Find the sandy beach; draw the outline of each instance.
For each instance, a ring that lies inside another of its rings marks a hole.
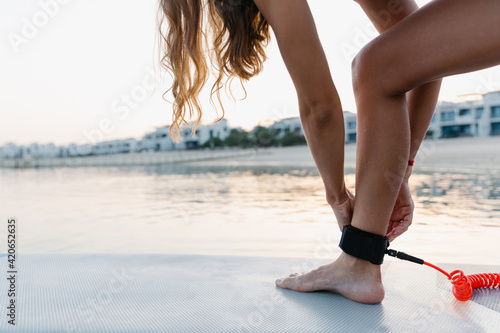
[[[434,140],[425,140],[422,145],[416,159],[414,170],[456,171],[481,170],[500,170],[500,137],[488,137],[486,138],[461,138]],[[260,149],[253,154],[232,159],[238,166],[284,166],[311,167],[315,166],[314,161],[307,146],[296,146],[292,147],[276,147],[265,149]],[[355,167],[356,151],[356,144],[347,144],[345,147],[345,167],[350,169]],[[209,161],[195,162],[195,164],[212,165],[226,165],[228,161],[214,160]]]
[[[314,161],[307,146],[278,147],[251,149],[184,150],[92,156],[77,158],[5,160],[0,160],[0,167],[9,168],[54,167],[135,166],[146,165],[156,165],[178,163],[186,163],[210,166],[221,166],[228,165],[228,161],[234,165],[243,166],[282,166],[315,167]],[[460,138],[433,140],[424,140],[416,159],[414,170],[441,170],[446,171],[489,170],[500,170],[500,136],[498,137],[476,138]],[[346,144],[344,164],[347,170],[355,168],[356,150],[356,144]]]

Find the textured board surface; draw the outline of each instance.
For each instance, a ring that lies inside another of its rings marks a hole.
[[[409,263],[387,260],[382,267],[386,297],[381,305],[365,305],[353,302],[329,292],[302,293],[275,287],[274,280],[294,272],[308,271],[330,260],[251,257],[147,254],[136,255],[62,254],[22,254],[17,258],[16,297],[16,326],[7,323],[7,290],[10,284],[5,278],[0,280],[0,332],[118,332],[123,333],[134,332],[500,332],[500,290],[492,289],[476,293],[468,303],[454,300],[449,282],[440,274],[429,268]],[[444,266],[447,269],[462,269],[467,273],[500,272],[500,266]],[[7,267],[6,258],[2,257],[0,266]]]

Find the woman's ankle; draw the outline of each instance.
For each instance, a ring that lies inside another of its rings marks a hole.
[[[338,259],[345,265],[349,268],[354,269],[359,272],[365,272],[371,275],[375,275],[379,277],[380,275],[380,265],[373,264],[368,261],[354,257],[344,252],[342,252]]]

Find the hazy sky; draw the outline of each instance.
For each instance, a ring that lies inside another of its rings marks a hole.
[[[33,142],[65,144],[73,142],[82,143],[129,137],[139,138],[147,131],[169,123],[171,119],[171,106],[161,99],[161,93],[169,87],[167,78],[162,83],[154,81],[159,77],[154,49],[156,30],[156,0],[39,0],[26,0],[20,1],[0,0],[0,145],[10,142],[25,144]],[[374,36],[374,30],[356,3],[350,0],[340,1],[309,0],[331,68],[345,110],[356,111],[351,85],[350,64],[356,50]],[[246,86],[248,96],[246,100],[226,103],[228,124],[248,128],[283,117],[298,115],[295,91],[279,54],[274,40],[268,48],[269,58],[261,75],[251,80]],[[450,100],[461,94],[500,89],[500,69],[496,68],[445,80],[440,99]],[[212,120],[215,115],[210,109],[207,92],[202,96],[206,109],[206,122]],[[422,5],[429,1],[417,1]]]

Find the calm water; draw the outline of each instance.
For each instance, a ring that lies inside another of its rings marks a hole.
[[[340,234],[332,212],[325,202],[323,185],[315,168],[307,166],[291,167],[277,165],[265,167],[221,163],[218,167],[190,164],[157,167],[49,169],[27,170],[0,170],[2,212],[5,228],[0,226],[1,244],[5,242],[6,217],[16,217],[19,221],[20,252],[117,253],[183,253],[305,257],[334,257],[339,253],[338,244]],[[409,232],[393,243],[393,247],[434,262],[500,264],[500,171],[489,171],[466,173],[428,172],[414,174],[411,182],[416,208],[414,223]],[[354,175],[348,169],[346,177],[348,186],[354,187]]]

